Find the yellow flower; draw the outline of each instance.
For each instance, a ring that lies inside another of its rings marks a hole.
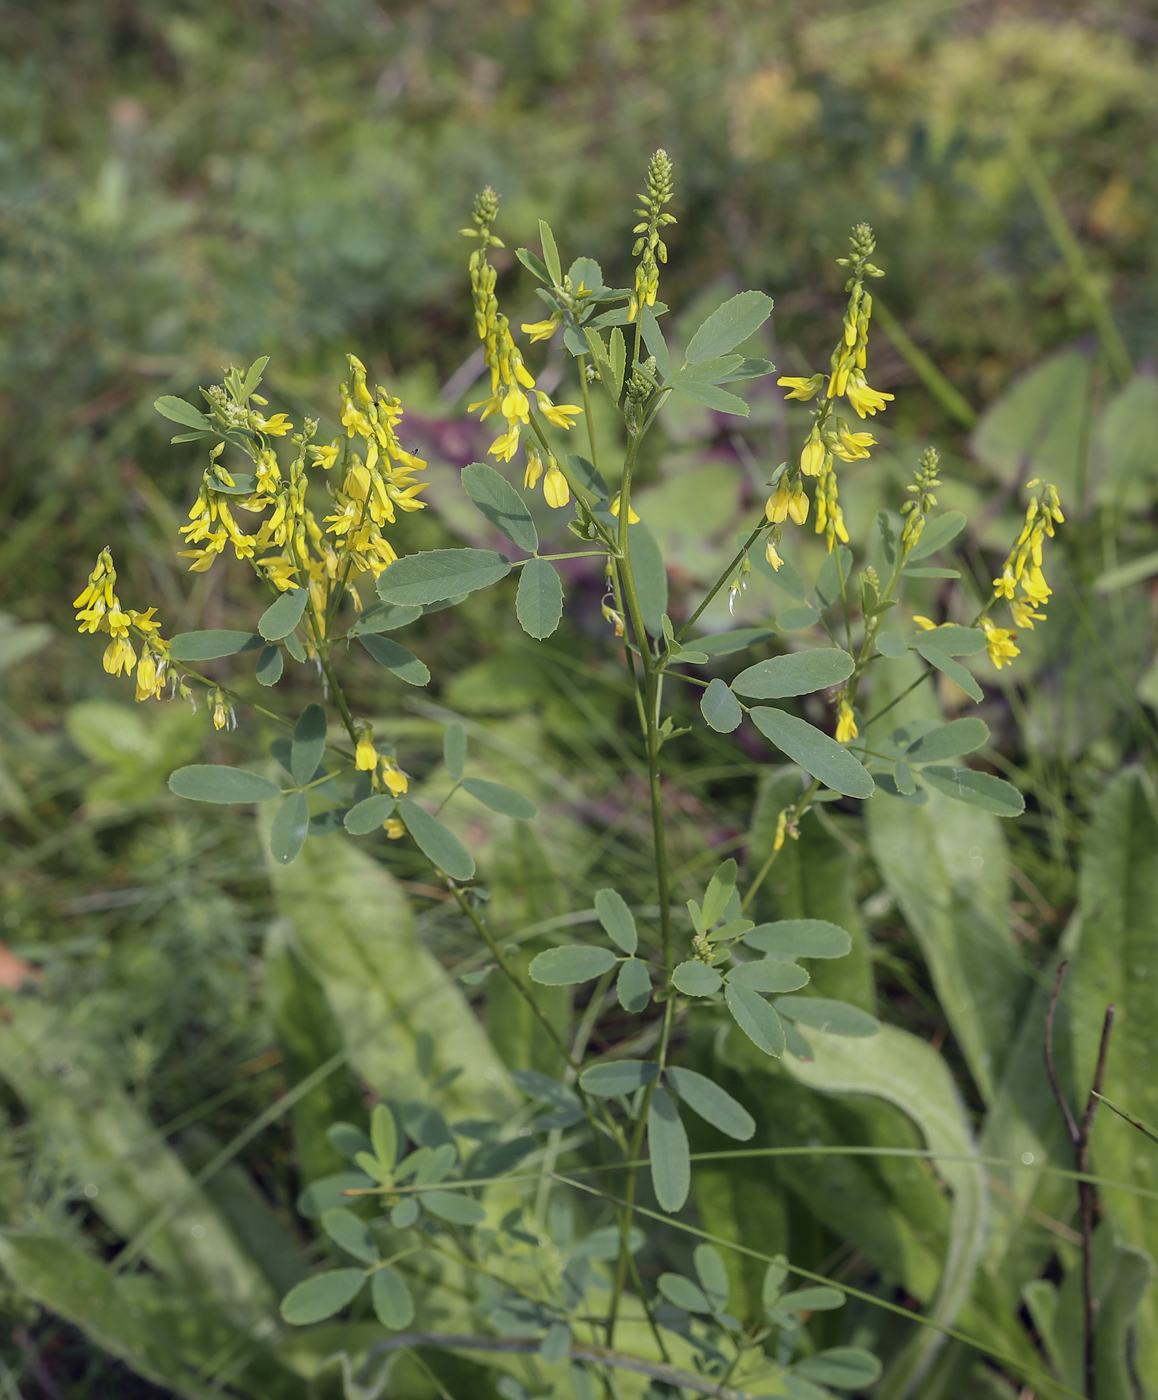
[[[1018,600],[1010,602],[1010,610],[1014,620],[1018,627],[1034,630],[1034,620],[1046,620],[1046,613],[1033,612],[1033,603],[1027,600]]]
[[[211,692],[210,697],[212,720],[215,729],[220,730],[224,728],[236,728],[236,716],[233,708],[228,702],[224,694],[220,689],[216,688]]]
[[[389,839],[396,840],[405,835],[406,829],[404,824],[401,819],[394,817],[390,817],[383,823],[383,827]]]
[[[766,561],[773,569],[777,571],[781,568],[783,561],[779,555],[775,544],[770,538],[766,544],[765,555]]]
[[[616,493],[610,504],[610,510],[613,516],[618,517],[620,512],[620,493]],[[629,506],[628,520],[630,524],[639,523],[640,518],[633,508]]]
[[[884,409],[886,402],[894,400],[894,395],[872,389],[866,382],[863,374],[858,369],[850,374],[844,390],[849,402],[860,418],[875,414]]]
[[[566,478],[551,457],[544,481],[544,494],[548,505],[554,508],[561,508],[566,506],[570,499],[570,491]]]
[[[777,823],[773,845],[773,851],[778,852],[783,846],[787,830],[788,818],[788,810],[784,809],[779,813]]]
[[[285,413],[274,414],[269,420],[264,419],[259,415],[255,415],[256,421],[255,426],[261,431],[268,435],[283,436],[292,430],[293,423]]]
[[[522,332],[530,336],[532,342],[550,339],[559,325],[559,320],[553,317],[534,323],[525,323],[521,325]]]
[[[117,636],[106,649],[103,656],[103,667],[107,673],[118,675],[124,673],[131,674],[136,664],[136,655],[132,646],[125,636]]]
[[[810,401],[820,389],[824,379],[824,375],[816,375],[809,378],[803,377],[780,377],[777,382],[779,386],[787,387],[790,391],[785,395],[786,399],[793,399],[804,402]]]
[[[308,449],[314,460],[315,464],[326,470],[333,468],[339,453],[339,446],[336,442],[328,446],[312,446]]]
[[[935,630],[937,624],[927,617],[922,615],[914,615],[913,621],[924,630]]]
[[[1021,580],[1021,587],[1024,594],[1033,606],[1043,606],[1051,595],[1052,591],[1047,583],[1039,566],[1033,565],[1023,576]]]
[[[532,491],[542,475],[543,467],[541,456],[534,446],[528,445],[526,449],[526,467],[524,475],[524,488]]]
[[[373,772],[377,769],[380,757],[374,745],[373,728],[367,724],[361,729],[355,751],[355,767],[359,771]]]
[[[797,524],[803,525],[807,518],[809,506],[807,497],[799,487],[794,491],[788,486],[782,483],[767,501],[765,511],[767,519],[774,524],[782,523],[785,519],[790,518]]]
[[[838,722],[836,732],[836,738],[839,743],[845,743],[858,736],[859,732],[852,707],[846,698],[842,698],[840,702]]]
[[[1006,567],[1000,577],[993,578],[993,584],[996,595],[1012,601],[1015,595],[1017,581],[1011,569]]]
[[[545,418],[554,426],[564,429],[570,429],[573,425],[572,420],[581,414],[583,410],[580,406],[553,404],[549,397],[542,391],[536,390],[538,405]]]
[[[837,441],[833,446],[833,452],[843,460],[849,462],[867,458],[871,455],[867,448],[876,445],[876,439],[868,432],[852,432],[841,422],[837,436]]]
[[[806,442],[802,450],[800,460],[800,467],[803,474],[812,477],[818,476],[823,468],[826,451],[817,431],[813,428],[813,433]]]
[[[515,421],[509,425],[507,431],[494,440],[488,450],[488,454],[496,456],[499,460],[510,461],[518,450],[520,439],[519,423]]]
[[[1013,658],[1021,654],[1012,639],[1017,635],[1010,630],[997,627],[986,619],[982,619],[982,626],[986,637],[988,654],[993,665],[999,670],[1005,665],[1010,664]]]
[[[799,487],[788,503],[788,516],[799,525],[804,525],[807,519],[809,510],[809,501],[807,496]]]
[[[384,783],[393,796],[398,796],[406,793],[408,789],[408,778],[393,759],[381,755],[381,776]]]
[[[511,385],[500,406],[500,411],[509,423],[518,420],[525,423],[529,421],[530,405],[526,395],[521,388],[516,385]]]

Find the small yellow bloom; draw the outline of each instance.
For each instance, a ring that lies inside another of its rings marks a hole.
[[[1034,620],[1046,620],[1046,613],[1033,612],[1033,604],[1027,600],[1015,600],[1010,603],[1010,610],[1014,620],[1018,627],[1034,630]]]
[[[1021,581],[1021,588],[1026,597],[1033,606],[1043,606],[1051,595],[1052,591],[1047,583],[1039,566],[1035,565],[1023,574]]]
[[[382,780],[393,796],[399,796],[406,793],[408,789],[408,778],[394,760],[385,756],[381,756],[381,774]]]
[[[570,491],[566,478],[552,457],[544,480],[544,493],[547,504],[553,508],[561,508],[566,506],[570,499]]]
[[[793,399],[804,402],[810,401],[818,391],[823,383],[824,375],[817,375],[809,378],[803,377],[782,377],[777,380],[778,385],[788,388],[789,392],[785,395],[786,399]]]
[[[914,615],[913,621],[924,630],[934,630],[937,625],[932,620],[925,616],[921,615]]]
[[[526,449],[526,467],[524,475],[524,488],[532,491],[537,484],[543,472],[543,466],[541,457],[537,449],[529,444]]]
[[[103,656],[103,667],[107,673],[118,675],[123,673],[132,674],[137,659],[133,648],[125,636],[116,636],[106,649]]]
[[[779,555],[775,544],[770,538],[766,544],[765,557],[767,562],[776,572],[780,569],[783,563],[782,559]]]
[[[339,447],[336,442],[328,446],[312,446],[308,449],[314,460],[315,464],[326,470],[333,468],[339,453]]]
[[[1001,576],[993,579],[995,594],[1011,602],[1015,595],[1017,581],[1014,574],[1010,568],[1005,568]]]
[[[389,839],[396,840],[405,835],[406,829],[404,824],[401,819],[394,817],[390,817],[383,823],[383,827]]]
[[[808,498],[798,486],[795,491],[785,484],[781,484],[769,498],[765,509],[766,517],[770,523],[778,524],[789,518],[798,524],[803,525],[807,518],[809,506]]]
[[[894,395],[872,389],[866,382],[863,374],[859,370],[851,373],[844,390],[849,402],[860,418],[864,419],[868,415],[874,415],[885,408],[886,402],[894,400]]]
[[[876,445],[876,440],[869,432],[852,432],[842,423],[838,430],[837,441],[832,448],[835,454],[847,462],[868,458],[870,454],[867,448]]]
[[[553,404],[549,397],[542,391],[536,390],[538,405],[545,418],[554,426],[564,429],[570,429],[573,425],[573,419],[579,416],[583,411],[580,406],[561,404]]]
[[[212,721],[215,729],[236,728],[237,721],[234,709],[228,702],[223,692],[218,688],[213,691],[210,696]]]
[[[799,487],[788,503],[788,516],[799,525],[804,525],[807,519],[809,510],[809,501],[807,496]]]
[[[778,852],[783,846],[787,830],[788,816],[788,810],[784,809],[779,813],[776,828],[773,845],[773,851]]]
[[[986,637],[988,654],[991,661],[998,670],[1012,661],[1021,652],[1012,639],[1017,635],[1010,630],[997,627],[984,618],[982,624]]]
[[[534,323],[525,323],[521,325],[522,332],[530,336],[532,342],[550,339],[559,325],[559,321],[553,317]]]
[[[610,510],[613,516],[618,517],[620,512],[620,493],[616,493],[610,504]],[[629,524],[639,523],[640,518],[633,508],[629,506],[629,514],[628,516]]]
[[[282,436],[290,432],[293,427],[293,423],[285,413],[277,413],[267,420],[257,416],[256,426],[261,431],[268,435]]]
[[[800,467],[803,474],[812,477],[818,476],[823,469],[826,450],[815,429],[812,434],[806,442],[802,450],[800,460]]]
[[[373,731],[372,726],[366,725],[360,733],[355,752],[355,766],[358,771],[373,772],[378,768],[379,756],[374,744]]]
[[[839,743],[846,743],[850,740],[857,737],[859,733],[853,710],[847,699],[843,698],[840,703],[838,722],[836,732],[836,738]]]

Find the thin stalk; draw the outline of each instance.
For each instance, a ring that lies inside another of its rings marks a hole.
[[[752,546],[766,527],[766,522],[762,520],[753,530],[744,544],[725,569],[688,620],[676,634],[676,640],[681,642],[685,636],[719,591],[732,576]]]
[[[745,913],[766,878],[779,852],[774,845],[760,870],[750,885],[741,905],[741,912]],[[820,786],[819,780],[815,779],[792,807],[792,822],[797,821],[809,804]]]

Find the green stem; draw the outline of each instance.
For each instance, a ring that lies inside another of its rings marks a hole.
[[[723,586],[733,575],[735,571],[765,528],[767,522],[763,519],[753,530],[746,541],[717,580],[688,620],[676,634],[676,640],[682,642],[685,636]]]
[[[752,882],[742,902],[741,912],[745,913],[768,874],[779,852],[774,845],[763,865]],[[791,808],[792,813],[791,822],[796,822],[812,800],[820,786],[819,780],[815,779]]]

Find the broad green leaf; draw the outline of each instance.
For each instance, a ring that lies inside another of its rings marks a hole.
[[[780,996],[773,1003],[780,1014],[804,1026],[844,1037],[864,1038],[876,1035],[881,1027],[877,1019],[861,1009],[848,1003],[817,997]]]
[[[295,783],[302,785],[311,781],[316,773],[325,749],[328,725],[326,710],[318,703],[311,703],[303,710],[294,727],[290,762],[291,775]]]
[[[407,1285],[398,1272],[389,1266],[381,1266],[371,1274],[371,1298],[375,1313],[382,1324],[392,1330],[401,1330],[409,1326],[414,1316],[414,1303]]]
[[[535,558],[528,561],[521,571],[516,597],[516,613],[523,630],[539,641],[556,632],[562,617],[564,598],[561,580],[554,566],[547,560]]]
[[[903,571],[903,578],[950,579],[958,579],[962,576],[958,570],[940,567],[918,567],[906,566]]]
[[[354,805],[345,815],[343,823],[347,831],[354,835],[365,835],[380,829],[386,820],[393,815],[397,806],[397,801],[394,797],[383,794],[376,794]]]
[[[646,964],[636,957],[628,957],[622,964],[617,980],[617,997],[621,1006],[630,1013],[637,1014],[644,1010],[648,1004],[651,994],[651,984],[650,975]]]
[[[1158,1023],[1158,971],[1155,966],[1158,932],[1158,813],[1150,780],[1141,769],[1128,769],[1112,781],[1096,805],[1081,861],[1078,897],[1080,939],[1064,993],[1072,1021],[1072,1078],[1082,1087],[1092,1083],[1105,1008],[1114,1002],[1117,1014],[1106,1070],[1104,1093],[1148,1122],[1158,1122],[1158,1078],[1153,1074],[1154,1028]],[[1158,1151],[1130,1125],[1108,1115],[1102,1107],[1092,1135],[1093,1172],[1151,1193],[1158,1191]],[[1103,1208],[1124,1240],[1158,1258],[1158,1200],[1115,1190],[1102,1195]],[[1158,1300],[1152,1286],[1142,1301],[1136,1327],[1138,1376],[1158,1376]]]
[[[449,775],[454,782],[460,782],[463,776],[467,750],[467,738],[465,729],[461,723],[454,721],[447,725],[443,739],[443,751],[444,761]]]
[[[294,630],[301,620],[309,598],[309,589],[301,587],[296,587],[282,593],[263,613],[258,623],[258,632],[268,641],[278,641]]]
[[[461,480],[467,494],[487,520],[524,552],[534,554],[539,548],[538,533],[528,510],[517,490],[494,468],[489,465],[475,462],[463,468]]]
[[[742,986],[729,983],[725,985],[725,999],[729,1010],[739,1026],[758,1048],[772,1056],[782,1056],[785,1045],[783,1026],[777,1013],[762,996]]]
[[[881,1375],[881,1364],[877,1358],[865,1350],[854,1347],[837,1347],[827,1349],[795,1363],[795,1371],[811,1380],[845,1389],[859,1389],[873,1384]]]
[[[215,433],[219,431],[212,421],[194,407],[176,396],[166,395],[158,398],[154,403],[154,408],[163,416],[186,427],[206,432]]]
[[[292,862],[300,852],[307,836],[310,816],[307,796],[302,792],[295,792],[288,795],[275,813],[270,832],[270,849],[274,860],[284,865]]]
[[[715,311],[698,329],[689,344],[685,355],[690,365],[728,353],[755,333],[767,320],[773,308],[773,300],[760,291],[745,291],[731,298]]]
[[[646,305],[640,309],[640,321],[643,338],[649,354],[655,358],[657,371],[665,379],[672,374],[672,364],[669,350],[661,328],[652,308]]]
[[[690,1188],[691,1173],[690,1152],[686,1132],[673,1099],[661,1086],[653,1091],[648,1111],[647,1140],[653,1186],[657,1200],[662,1210],[671,1213],[680,1210],[686,1201]]]
[[[506,1068],[456,982],[417,936],[408,900],[388,870],[349,841],[308,841],[297,861],[287,868],[270,864],[269,873],[279,919],[324,996],[355,1073],[377,1096],[413,1098],[419,1036],[425,1034],[434,1053],[432,1075],[462,1070],[441,1092],[440,1107],[449,1116],[491,1116],[504,1123],[520,1102]],[[335,1116],[350,1118],[359,1109],[352,1107]]]
[[[722,976],[716,969],[701,961],[692,959],[678,964],[672,974],[672,981],[678,990],[689,996],[709,996],[719,991],[723,983]]]
[[[855,664],[851,655],[843,649],[828,647],[793,653],[768,659],[744,670],[731,681],[731,688],[741,695],[759,699],[782,698],[807,694],[841,683],[851,675]]]
[[[903,796],[914,796],[917,790],[914,777],[908,764],[904,759],[898,758],[894,765],[893,776],[895,785],[899,794]]]
[[[352,1301],[357,1295],[366,1281],[366,1274],[360,1269],[345,1268],[329,1271],[306,1280],[294,1287],[283,1300],[280,1309],[282,1318],[291,1325],[303,1326],[319,1322],[333,1316]]]
[[[479,1202],[470,1197],[458,1192],[444,1191],[427,1191],[418,1193],[418,1198],[423,1208],[433,1215],[450,1223],[471,1226],[482,1223],[486,1217],[486,1212]]]
[[[968,769],[937,765],[921,769],[923,779],[949,797],[1001,817],[1010,818],[1020,815],[1025,809],[1024,797],[1016,788],[1004,780],[992,775]]]
[[[941,671],[951,679],[975,701],[979,703],[983,698],[983,693],[979,684],[963,665],[950,657],[948,653],[938,648],[936,642],[929,640],[936,633],[925,633],[920,635],[913,641],[912,646],[928,663]]]
[[[980,628],[962,626],[955,624],[943,624],[935,628],[919,632],[910,639],[910,644],[919,651],[919,643],[924,642],[939,652],[949,656],[975,655],[985,650],[987,645],[984,633]]]
[[[211,630],[179,634],[173,637],[171,643],[171,654],[174,660],[190,662],[215,659],[265,647],[265,640],[260,634],[225,630]]]
[[[845,1294],[841,1290],[825,1286],[813,1286],[791,1291],[781,1296],[775,1306],[788,1311],[817,1311],[834,1310],[844,1305],[846,1300]]]
[[[955,720],[926,731],[907,746],[906,757],[910,763],[921,763],[941,760],[971,752],[987,743],[990,736],[988,726],[978,718],[971,717]]]
[[[280,679],[283,673],[284,665],[284,660],[281,649],[275,645],[263,647],[257,659],[255,675],[258,682],[267,687],[275,685]]]
[[[740,628],[733,631],[696,638],[690,644],[710,657],[725,656],[775,638],[776,634],[771,628]]]
[[[361,645],[376,661],[401,679],[412,685],[423,686],[430,681],[430,673],[426,665],[404,646],[388,638],[374,633],[365,633],[360,636]]]
[[[732,898],[737,874],[737,863],[733,858],[723,862],[712,877],[705,893],[702,911],[705,927],[710,928],[720,919]]]
[[[550,275],[543,261],[535,254],[524,248],[518,248],[515,255],[519,260],[532,274],[545,283],[550,282]]]
[[[452,831],[412,799],[403,796],[398,803],[398,812],[408,831],[427,858],[453,880],[464,881],[472,878],[475,871],[474,859]]]
[[[776,958],[793,959],[802,957],[827,959],[843,957],[852,951],[852,939],[849,933],[835,924],[822,919],[791,919],[758,925],[743,936],[743,942]]]
[[[788,757],[829,787],[847,796],[862,798],[870,797],[874,789],[873,779],[855,757],[844,747],[807,722],[778,709],[756,706],[750,713],[758,729]]]
[[[707,724],[719,733],[731,733],[742,723],[743,713],[740,704],[727,684],[721,678],[714,678],[703,693],[700,702],[701,712]]]
[[[594,897],[594,905],[601,924],[612,941],[626,953],[630,955],[636,952],[638,944],[638,935],[633,914],[617,891],[608,888],[599,890]]]
[[[617,1097],[630,1094],[654,1080],[659,1075],[659,1066],[652,1062],[631,1060],[619,1060],[593,1066],[582,1073],[579,1082],[584,1091],[598,1097]]]
[[[945,1155],[938,1158],[937,1170],[953,1191],[949,1239],[936,1296],[925,1315],[940,1326],[952,1326],[968,1297],[984,1251],[987,1216],[987,1193],[984,1170],[977,1159],[969,1119],[947,1064],[927,1043],[908,1033],[886,1025],[871,1039],[851,1040],[814,1031],[809,1034],[814,1056],[810,1062],[787,1057],[782,1064],[796,1080],[825,1094],[877,1096],[906,1112],[920,1130],[930,1150]],[[945,1339],[939,1332],[922,1327],[890,1364],[885,1393],[899,1398],[927,1369]]]
[[[545,221],[539,220],[540,239],[543,252],[543,262],[555,286],[562,286],[562,275],[561,264],[555,240],[551,229]]]
[[[706,1076],[690,1069],[669,1066],[665,1071],[666,1080],[686,1106],[726,1135],[740,1141],[748,1141],[755,1133],[755,1120],[732,1095]]]
[[[522,821],[529,821],[538,815],[538,808],[528,799],[521,794],[501,784],[481,779],[467,778],[462,781],[462,789],[492,810]]]
[[[876,644],[879,651],[886,658],[895,660],[905,656],[908,650],[907,642],[893,633],[887,632],[882,632],[878,635]]]
[[[531,961],[528,971],[534,981],[548,985],[568,985],[580,983],[600,976],[614,967],[617,960],[612,950],[596,946],[577,944],[548,949],[538,955]]]
[[[689,1312],[708,1314],[712,1312],[712,1306],[703,1290],[695,1283],[682,1275],[671,1273],[660,1274],[657,1284],[659,1292],[673,1304]]]
[[[263,776],[248,770],[233,768],[226,765],[209,765],[197,764],[176,769],[169,778],[169,788],[178,796],[193,800],[215,803],[247,803],[260,802],[281,795],[278,786]]]
[[[482,589],[505,577],[511,570],[510,561],[494,551],[470,548],[457,548],[423,552],[396,559],[377,579],[377,592],[383,601],[399,604],[430,604]]]
[[[391,1109],[386,1105],[381,1103],[376,1105],[371,1116],[370,1136],[373,1150],[376,1157],[388,1171],[393,1171],[397,1158],[399,1141],[397,1126]]]
[[[661,617],[668,609],[668,584],[663,558],[655,538],[643,522],[628,526],[628,535],[632,566],[645,627],[652,636],[662,636]]]
[[[366,1224],[347,1207],[336,1207],[323,1212],[321,1219],[323,1228],[328,1236],[343,1250],[365,1264],[374,1264],[379,1258],[378,1249],[371,1239]]]
[[[610,494],[609,489],[603,477],[588,459],[578,454],[567,454],[566,461],[572,473],[583,486],[599,501],[608,501]]]
[[[906,562],[913,562],[928,557],[953,541],[965,527],[966,517],[961,511],[949,511],[927,523],[918,542],[908,553]]]
[[[749,416],[750,412],[749,406],[742,398],[716,386],[693,378],[683,377],[677,374],[667,381],[667,385],[684,396],[713,410],[738,416]]]
[[[807,984],[810,979],[808,973],[793,962],[784,962],[769,958],[745,963],[732,968],[727,977],[728,984],[767,994],[795,991]]]
[[[730,1288],[727,1272],[722,1258],[717,1250],[710,1244],[697,1245],[694,1252],[694,1261],[698,1277],[705,1294],[714,1311],[721,1312],[727,1307]]]
[[[423,609],[420,605],[397,606],[393,604],[378,602],[364,611],[358,618],[351,630],[356,635],[360,636],[365,633],[382,633],[400,629],[410,624],[422,615]]]

